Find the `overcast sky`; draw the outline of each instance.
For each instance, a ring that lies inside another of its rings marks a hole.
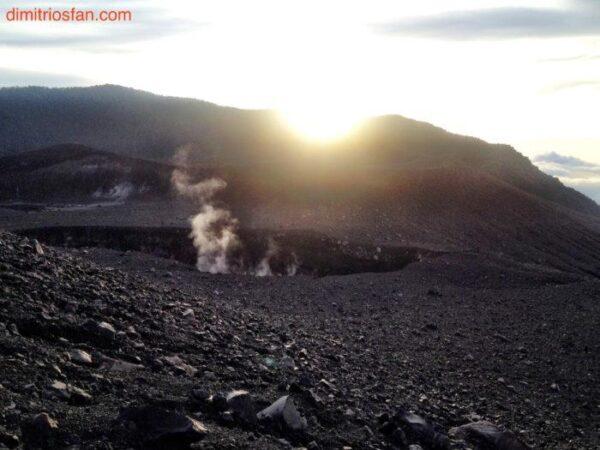
[[[362,1],[344,0],[145,0],[14,0],[1,2],[3,21],[0,25],[0,85],[35,85],[64,86],[115,83],[163,94],[194,97],[240,107],[267,107],[302,111],[313,110],[351,117],[392,112],[430,122],[454,132],[476,136],[494,142],[509,143],[530,157],[553,152],[600,165],[600,0],[367,0]],[[134,15],[133,23],[111,24],[21,24],[5,22],[6,4],[23,8],[32,7],[130,8]]]

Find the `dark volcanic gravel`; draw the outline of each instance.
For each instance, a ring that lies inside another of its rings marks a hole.
[[[598,382],[600,363],[600,337],[598,333],[600,283],[530,266],[517,267],[501,261],[453,254],[412,264],[398,272],[315,278],[306,276],[262,278],[203,275],[182,264],[133,252],[124,253],[96,249],[64,252],[4,232],[0,235],[0,447],[53,448],[257,448],[395,448],[516,449],[528,447],[555,449],[596,449],[600,444],[600,389]]]

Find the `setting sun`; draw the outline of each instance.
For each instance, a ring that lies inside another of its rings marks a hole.
[[[342,138],[353,130],[364,118],[361,114],[352,111],[344,110],[342,106],[338,107],[324,106],[314,106],[303,108],[294,108],[281,110],[280,112],[285,122],[297,133],[306,139],[314,141],[329,141]]]

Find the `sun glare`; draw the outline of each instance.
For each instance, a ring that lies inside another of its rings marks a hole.
[[[325,142],[343,138],[355,128],[364,117],[360,114],[355,113],[344,109],[343,105],[336,107],[323,107],[315,104],[314,106],[305,108],[295,108],[280,110],[281,114],[285,122],[297,133],[307,140]]]

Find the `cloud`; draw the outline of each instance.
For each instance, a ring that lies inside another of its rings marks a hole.
[[[577,61],[589,61],[600,60],[600,54],[579,54],[581,55],[566,56],[562,57],[548,58],[538,60],[539,62],[546,63],[574,62]]]
[[[542,94],[550,94],[566,90],[584,87],[591,88],[600,88],[600,80],[573,80],[569,81],[563,82],[552,85],[546,87],[539,92]]]
[[[593,36],[600,35],[600,0],[572,0],[563,8],[507,7],[462,11],[452,11],[447,13],[409,18],[376,26],[379,30],[385,33],[422,37],[460,40],[487,39],[493,40],[523,38],[544,38],[578,36]]]
[[[534,158],[534,163],[543,171],[548,174],[559,178],[564,184],[580,191],[587,195],[598,203],[600,203],[600,164],[596,164],[573,157],[559,154],[555,152],[551,152]]]
[[[6,9],[1,11],[3,25],[0,29],[0,47],[27,48],[46,48],[67,47],[91,51],[101,51],[107,47],[159,39],[165,37],[191,31],[205,25],[186,17],[176,17],[163,7],[152,2],[142,3],[136,0],[124,0],[116,2],[89,1],[76,7],[81,10],[92,10],[97,13],[102,10],[128,10],[132,12],[133,21],[129,22],[107,23],[90,22],[82,23],[63,23],[47,22],[41,23],[7,22],[5,18]],[[70,10],[74,3],[62,0],[56,0],[45,3],[41,9]],[[17,7],[22,10],[39,8],[39,2],[31,0],[21,0]],[[35,32],[32,32],[32,25],[36,26]]]
[[[0,46],[23,48],[42,48],[70,46],[79,48],[83,50],[106,45],[115,45],[126,44],[157,39],[189,30],[181,27],[167,24],[151,23],[146,22],[144,25],[136,24],[135,27],[113,26],[110,33],[93,31],[75,34],[33,34],[21,32],[12,33],[5,31],[0,34]]]
[[[540,163],[544,163],[557,164],[567,166],[574,168],[581,167],[589,168],[600,167],[593,163],[588,162],[578,158],[570,156],[562,155],[556,152],[550,152],[545,154],[537,156],[533,161]]]
[[[51,87],[60,87],[83,86],[92,84],[90,80],[80,77],[48,72],[41,72],[4,68],[0,67],[0,87],[19,86],[37,86],[41,85]]]

